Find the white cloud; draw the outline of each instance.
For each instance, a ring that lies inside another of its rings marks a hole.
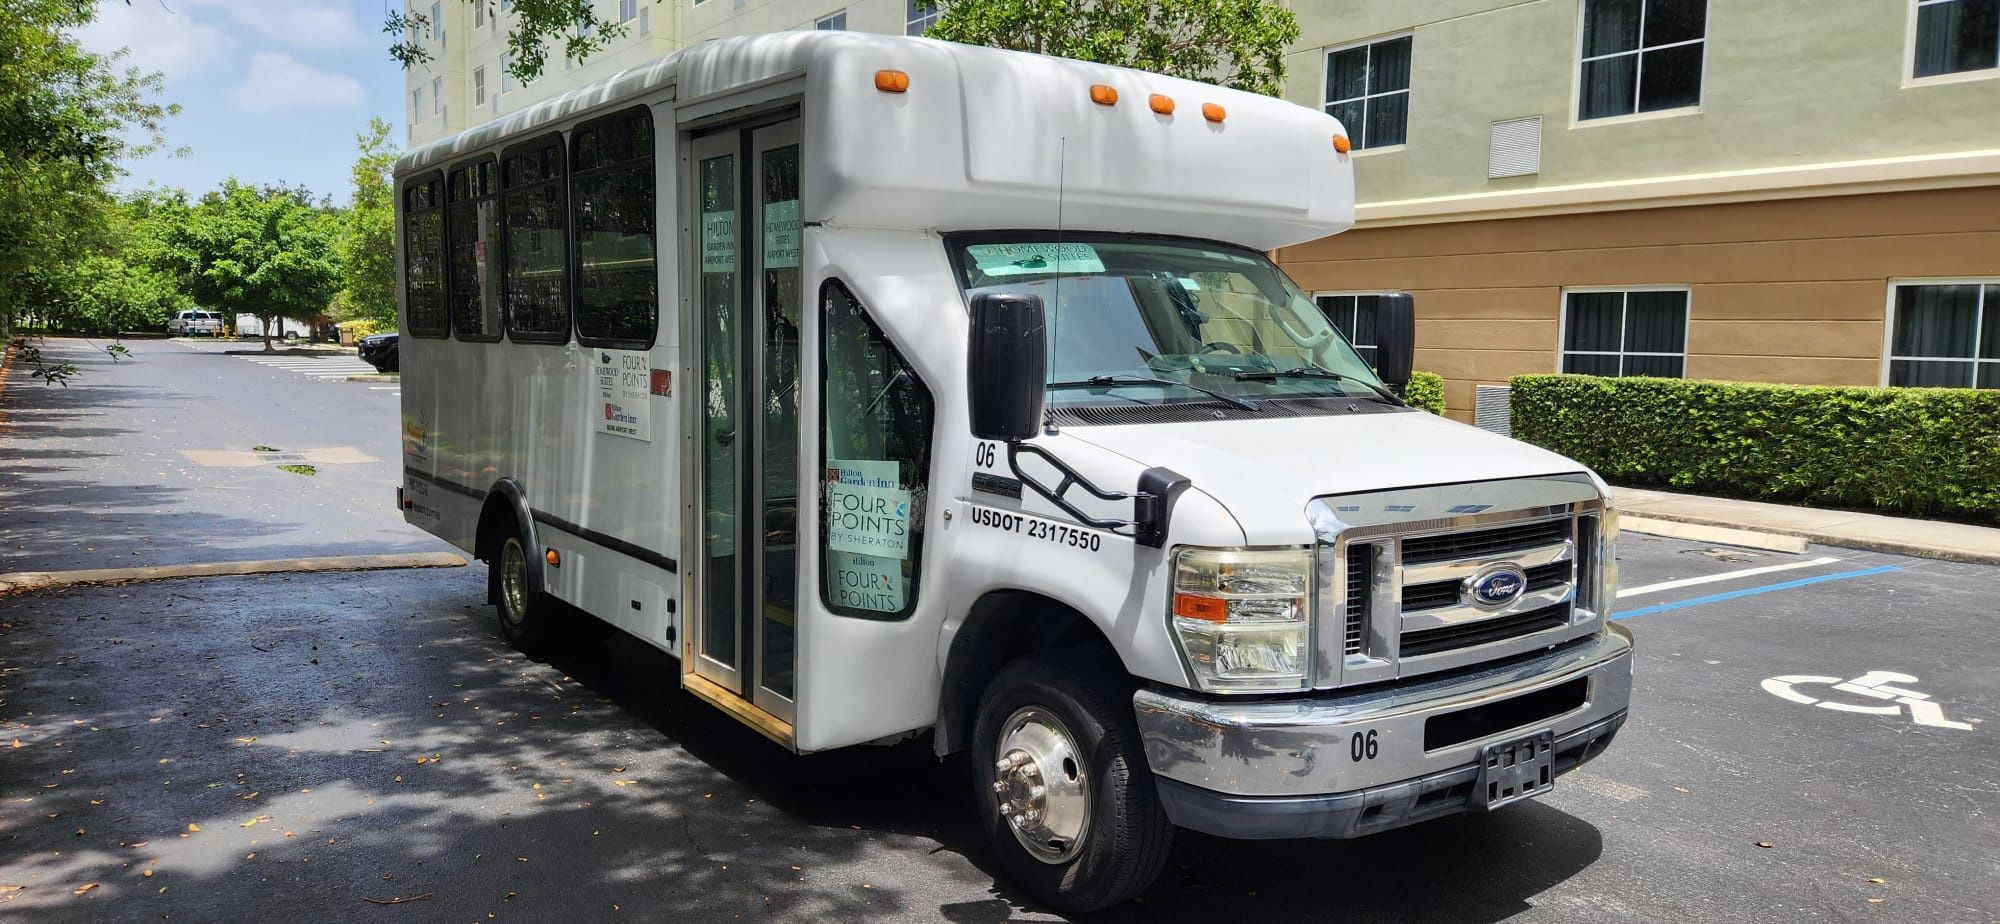
[[[253,56],[243,81],[234,92],[233,99],[239,108],[255,113],[269,113],[319,107],[344,108],[360,106],[364,98],[363,88],[357,80],[347,74],[315,68],[285,54],[273,52],[259,52]]]
[[[181,0],[189,6],[197,6],[220,11],[240,26],[246,28],[268,42],[285,46],[324,50],[357,47],[370,39],[369,32],[363,30],[355,15],[353,5],[345,0]]]
[[[169,81],[176,81],[199,72],[223,57],[233,44],[225,30],[188,14],[171,12],[162,4],[141,2],[127,6],[122,3],[101,4],[97,17],[77,33],[85,49],[108,55],[122,47],[130,50],[121,64],[164,73]]]

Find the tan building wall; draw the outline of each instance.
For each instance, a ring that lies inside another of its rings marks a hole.
[[[1475,384],[1498,384],[1517,374],[1556,372],[1565,287],[1687,287],[1690,293],[1686,377],[1805,384],[1880,385],[1890,280],[2000,278],[2000,185],[1968,189],[1918,191],[1361,229],[1277,252],[1279,263],[1309,292],[1411,291],[1417,300],[1417,367],[1442,374],[1451,416],[1470,420]]]

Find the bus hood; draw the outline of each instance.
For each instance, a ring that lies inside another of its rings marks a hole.
[[[1230,511],[1252,545],[1312,542],[1304,511],[1314,497],[1398,488],[1581,472],[1583,465],[1547,450],[1423,412],[1403,412],[1164,424],[1068,427],[1062,435],[1124,456],[1144,466],[1163,466],[1190,478],[1193,487],[1210,495]]]

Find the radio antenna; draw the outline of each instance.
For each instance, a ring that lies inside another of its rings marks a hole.
[[[1048,311],[1050,353],[1058,351],[1061,289],[1061,283],[1064,276],[1064,229],[1063,210],[1066,187],[1066,135],[1059,138],[1058,196],[1056,221],[1055,276],[1053,302]],[[1057,431],[1052,419],[1045,415],[1045,433],[1054,436]]]

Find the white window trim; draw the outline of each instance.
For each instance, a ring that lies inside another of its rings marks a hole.
[[[1688,361],[1692,355],[1691,325],[1693,312],[1691,285],[1636,285],[1569,286],[1560,289],[1558,307],[1558,326],[1554,370],[1558,374],[1563,374],[1564,358],[1569,355],[1590,356],[1606,355],[1619,356],[1678,357],[1683,359],[1682,379],[1686,379]],[[1621,303],[1621,351],[1566,350],[1568,296],[1572,294],[1605,293],[1610,292],[1629,294],[1656,292],[1679,292],[1687,295],[1683,324],[1683,351],[1678,353],[1627,351],[1622,350],[1622,345],[1625,328],[1625,312],[1629,311],[1629,299]]]
[[[1925,387],[1921,386],[1890,386],[1891,366],[1895,360],[1937,362],[1971,362],[1974,366],[1973,382],[1976,389],[1980,364],[2000,365],[2000,360],[1980,359],[1977,355],[1984,321],[1985,297],[1982,291],[1979,309],[1976,315],[1972,344],[1973,354],[1969,359],[1954,359],[1935,357],[1896,356],[1892,352],[1894,334],[1897,290],[1901,287],[1914,286],[1974,285],[1982,287],[2000,285],[2000,276],[1992,277],[1930,278],[1889,278],[1886,290],[1881,368],[1878,383],[1882,387]]]
[[[472,78],[472,82],[474,94],[474,107],[486,105],[488,94],[488,89],[486,81],[486,69],[483,64],[474,68]]]
[[[838,17],[844,17],[848,11],[845,7],[819,17],[814,20],[813,27],[815,31],[821,30],[823,24],[832,20]],[[831,31],[847,31],[844,19],[840,30],[828,30]]]
[[[1337,102],[1348,102],[1355,98],[1336,100],[1327,99],[1331,62],[1331,56],[1340,52],[1407,37],[1411,39],[1410,63],[1411,67],[1410,84],[1402,90],[1370,95],[1364,85],[1364,96],[1357,98],[1363,101],[1363,115],[1362,138],[1366,137],[1366,114],[1368,100],[1399,94],[1409,97],[1413,89],[1415,74],[1415,47],[1413,30],[1406,30],[1333,46],[1326,46],[1319,51],[1322,70],[1319,82],[1322,99],[1320,110],[1323,114]],[[1405,109],[1404,143],[1374,147],[1355,147],[1352,156],[1399,151],[1407,147],[1410,111],[1409,104],[1406,98]],[[1356,129],[1352,126],[1347,126],[1351,134]]]
[[[932,4],[929,12],[911,17],[912,11],[910,7],[911,0],[905,0],[905,36],[910,36],[909,27],[914,24],[928,19],[934,25],[944,12],[944,5],[942,0],[929,0]]]
[[[1602,60],[1623,55],[1641,55],[1648,51],[1708,42],[1712,16],[1712,0],[1704,0],[1703,33],[1701,38],[1656,46],[1644,46],[1644,25],[1646,8],[1650,0],[1642,0],[1638,47],[1632,51],[1585,57],[1583,53],[1584,26],[1589,0],[1578,0],[1577,7],[1574,63],[1571,69],[1572,85],[1570,96],[1570,129],[1605,124],[1615,124],[1700,114],[1703,100],[1707,99],[1708,72],[1712,59],[1704,47],[1698,86],[1698,102],[1694,105],[1642,112],[1637,110],[1637,95],[1641,89],[1643,74],[1643,58],[1635,68],[1635,111],[1624,115],[1582,119],[1580,114],[1583,65],[1586,61]]]
[[[1319,299],[1323,297],[1341,297],[1380,296],[1394,294],[1399,294],[1400,290],[1380,289],[1382,290],[1343,290],[1313,291],[1310,295],[1313,301],[1315,309],[1319,309]],[[1350,341],[1350,345],[1358,349],[1379,349],[1379,344],[1356,345]],[[1358,313],[1358,304],[1356,309]]]
[[[1903,89],[2000,79],[2000,66],[1918,78],[1914,76],[1915,60],[1915,44],[1918,34],[1918,12],[1920,7],[1934,5],[1944,0],[1909,0],[1901,77],[1901,85]]]

